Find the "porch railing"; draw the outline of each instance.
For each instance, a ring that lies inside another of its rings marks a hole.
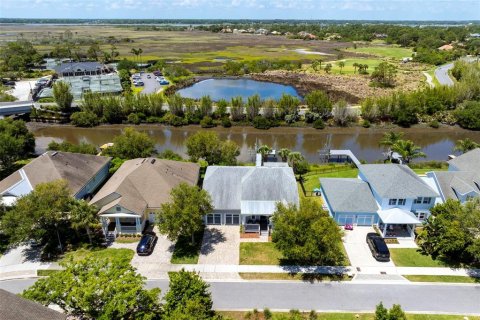
[[[137,227],[135,226],[119,226],[121,227],[117,227],[117,231],[120,233],[137,233]]]
[[[260,224],[245,224],[244,227],[244,232],[247,233],[260,233]]]

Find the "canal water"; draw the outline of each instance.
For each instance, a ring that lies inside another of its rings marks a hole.
[[[329,135],[331,135],[331,149],[350,149],[359,159],[371,162],[383,159],[383,148],[378,144],[386,130],[382,129],[350,128],[328,128],[324,130],[318,130],[311,128],[297,128],[279,127],[268,130],[260,130],[249,127],[242,127],[203,129],[197,126],[177,127],[168,127],[160,125],[142,125],[134,127],[138,130],[144,131],[156,141],[156,149],[160,151],[170,149],[185,156],[185,139],[199,130],[208,130],[217,132],[222,139],[229,139],[237,143],[241,149],[240,161],[253,161],[252,151],[256,143],[260,145],[267,144],[275,149],[286,148],[301,152],[309,162],[319,162],[318,152],[324,147]],[[446,160],[448,155],[453,153],[455,142],[460,139],[470,138],[480,143],[480,132],[469,131],[451,127],[439,128],[441,129],[423,128],[402,129],[406,139],[410,139],[420,146],[427,155],[426,160]],[[37,147],[37,153],[44,152],[49,142],[53,140],[60,141],[64,140],[74,143],[87,142],[99,146],[113,140],[114,136],[118,135],[125,126],[119,125],[109,125],[92,128],[78,128],[70,126],[50,126],[35,128],[33,124],[32,129],[36,137]]]
[[[294,87],[286,85],[269,82],[258,81],[249,79],[207,79],[194,84],[191,86],[176,91],[183,97],[195,99],[200,99],[202,96],[209,95],[213,101],[217,101],[223,98],[229,101],[232,97],[241,96],[245,102],[248,97],[257,94],[263,99],[271,98],[272,99],[278,100],[284,93],[301,98],[298,94]]]

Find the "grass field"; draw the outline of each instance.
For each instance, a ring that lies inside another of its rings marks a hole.
[[[416,174],[420,175],[424,175],[428,172],[433,171],[445,171],[449,169],[446,167],[444,168],[416,168],[412,169]]]
[[[69,259],[73,259],[73,261],[77,261],[82,260],[88,257],[92,257],[102,259],[123,260],[128,262],[132,259],[134,255],[134,251],[129,249],[120,249],[106,248],[108,249],[90,250],[84,249],[80,249],[66,253],[63,259],[64,261]]]
[[[434,275],[406,275],[404,277],[413,282],[433,282],[456,283],[480,283],[480,278],[469,277],[463,276],[452,276],[438,275],[440,276]]]
[[[297,273],[293,274],[287,273],[239,273],[240,277],[245,280],[286,280],[309,281],[319,281],[317,282],[326,281],[349,281],[352,279],[346,275],[340,276],[335,275],[319,274],[313,274]]]
[[[373,313],[353,313],[317,313],[319,320],[374,320],[375,318]],[[266,319],[261,311],[257,311],[256,315],[254,311],[247,312],[235,311],[220,311],[218,313],[224,316],[228,319],[237,320],[255,319],[262,320]],[[462,315],[447,315],[425,314],[407,314],[407,320],[464,320],[467,318]],[[289,313],[285,312],[273,312],[272,320],[288,319]],[[480,317],[469,316],[468,320],[480,320]],[[303,319],[309,319],[309,313],[302,313]]]
[[[261,242],[244,242],[240,244],[240,265],[279,265],[282,258],[283,257],[281,252],[275,248],[274,244],[271,242],[259,243]]]
[[[349,48],[345,51],[360,53],[369,54],[382,57],[390,58],[394,59],[399,60],[405,57],[411,57],[413,53],[413,50],[408,48],[403,48],[396,46],[382,45],[384,46],[375,46],[357,47],[356,49],[352,48]]]
[[[358,175],[358,169],[354,169],[348,168],[345,171],[342,167],[342,170],[323,173],[316,173],[304,175],[304,180],[303,184],[306,191],[313,191],[313,189],[321,187],[320,186],[319,178],[356,178]]]
[[[396,267],[446,267],[446,264],[438,260],[434,260],[429,256],[421,254],[418,249],[412,248],[391,248],[390,251],[391,257]]]

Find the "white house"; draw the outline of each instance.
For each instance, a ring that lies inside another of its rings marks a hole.
[[[398,164],[370,164],[359,166],[359,172],[358,179],[320,179],[321,187],[321,192],[326,204],[326,208],[334,219],[340,224],[370,225],[377,224],[382,231],[384,237],[413,236],[414,227],[430,215],[429,209],[434,206],[439,195],[434,189],[407,166]]]

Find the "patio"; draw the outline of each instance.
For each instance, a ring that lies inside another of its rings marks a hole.
[[[144,224],[141,217],[136,215],[121,213],[117,214],[108,214],[100,215],[102,224],[102,228],[105,235],[113,233],[116,236],[120,234],[137,234],[141,233],[143,228]]]
[[[379,228],[384,238],[414,238],[414,233],[415,227],[421,223],[415,216],[413,213],[399,208],[394,208],[386,210],[380,210],[377,212],[380,219],[379,224]]]

